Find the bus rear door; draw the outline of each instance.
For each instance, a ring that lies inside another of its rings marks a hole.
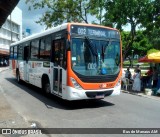
[[[24,49],[24,79],[25,81],[29,81],[29,67],[28,63],[29,55],[29,46],[25,46]]]

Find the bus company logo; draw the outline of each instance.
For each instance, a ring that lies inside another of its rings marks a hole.
[[[107,84],[105,83],[102,84],[101,83],[99,87],[102,88],[106,88],[107,86]]]
[[[101,83],[99,87],[102,88],[108,88],[113,86],[113,83],[108,83],[110,84],[103,83],[102,85]]]
[[[11,129],[2,129],[2,134],[11,134]]]

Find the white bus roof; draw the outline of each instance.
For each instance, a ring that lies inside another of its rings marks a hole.
[[[79,25],[92,26],[104,28],[115,30],[118,30],[116,29],[104,26],[92,24],[78,23],[65,23],[56,27],[51,28],[43,32],[42,32],[35,34],[34,34],[23,39],[17,42],[11,44],[11,46],[12,46],[23,43],[23,42],[30,41],[30,40],[45,36],[53,33],[56,32],[60,31],[67,28],[68,24]]]
[[[34,39],[44,36],[48,35],[54,32],[58,32],[59,31],[67,28],[68,23],[67,23],[60,25],[56,27],[54,27],[43,32],[42,32],[35,34],[34,34],[23,39],[17,42],[11,44],[11,46],[13,46],[24,42],[29,41],[33,39]]]

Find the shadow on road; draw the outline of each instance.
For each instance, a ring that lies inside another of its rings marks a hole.
[[[34,86],[30,84],[24,83],[26,82],[21,82],[21,84],[18,84],[15,78],[6,78],[6,80],[18,87],[22,89],[23,91],[28,93],[36,98],[45,104],[48,109],[56,108],[68,110],[81,109],[88,108],[92,108],[107,107],[115,105],[113,103],[107,102],[103,100],[88,100],[72,101],[67,101],[60,98],[56,96],[51,94],[49,95],[45,95],[40,88]]]

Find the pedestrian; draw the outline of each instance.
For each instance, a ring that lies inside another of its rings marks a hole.
[[[141,74],[141,72],[140,65],[138,63],[135,69],[140,71]]]
[[[158,77],[158,72],[156,68],[157,67],[154,67],[153,72],[152,78],[153,82],[153,84],[152,88],[156,88],[157,87]]]
[[[132,76],[130,70],[130,68],[128,67],[125,73],[125,78],[128,78],[130,80]]]
[[[139,69],[135,69],[135,72],[133,76],[133,81],[134,79],[133,83],[132,90],[136,92],[140,92],[141,90],[141,74]]]

